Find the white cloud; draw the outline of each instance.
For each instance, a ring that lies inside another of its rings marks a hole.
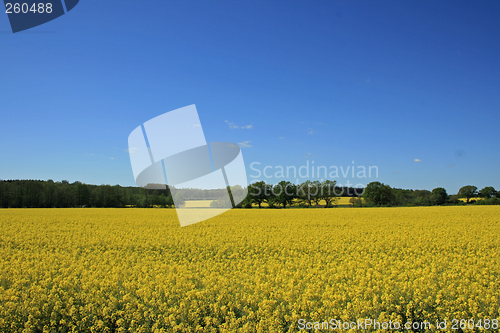
[[[313,129],[312,128],[308,128],[307,133],[311,135],[315,133]]]
[[[252,141],[245,141],[238,143],[240,147],[245,148],[252,147],[252,145],[248,144]]]
[[[240,127],[238,126],[232,122],[230,122],[226,120],[224,121],[229,125],[230,129],[237,129]]]
[[[230,122],[226,120],[225,121],[231,129],[252,129],[253,127],[254,126],[250,124],[248,125],[240,126],[233,122]]]
[[[414,162],[421,162],[421,160],[419,159],[414,159]]]
[[[140,148],[129,148],[124,150],[128,153],[133,153]]]

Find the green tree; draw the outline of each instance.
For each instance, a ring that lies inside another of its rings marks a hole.
[[[288,181],[282,181],[272,187],[273,197],[273,202],[283,206],[285,209],[287,205],[292,206],[293,202],[296,197],[296,189],[295,185]]]
[[[175,194],[174,199],[174,200],[176,204],[176,208],[178,208],[184,206],[186,201],[182,193],[179,192]]]
[[[370,182],[365,189],[364,196],[366,200],[375,205],[388,205],[393,201],[394,197],[392,188],[389,186],[379,182]]]
[[[169,194],[166,198],[166,205],[169,209],[170,208],[174,207],[174,202],[171,194]]]
[[[352,197],[349,199],[349,203],[352,204],[353,207],[361,207],[363,206],[363,202],[362,198],[358,197]]]
[[[319,192],[320,199],[325,201],[325,208],[332,206],[338,199],[338,197],[336,197],[335,191],[336,185],[336,181],[326,180],[322,182],[321,181],[320,188],[320,194]]]
[[[477,194],[477,188],[476,186],[468,185],[459,189],[458,195],[457,193],[458,198],[466,198],[466,202],[469,203],[470,199],[476,196]]]
[[[248,197],[250,202],[257,204],[261,209],[261,204],[268,201],[270,197],[271,189],[271,185],[267,184],[263,181],[259,181],[249,185],[248,190]]]
[[[241,208],[243,205],[243,201],[246,199],[247,195],[247,190],[245,190],[242,186],[238,185],[236,185],[229,187],[230,186],[227,187],[232,199],[234,207],[236,207]]]
[[[412,192],[413,198],[413,203],[418,206],[430,206],[431,204],[431,192],[427,190],[416,190]]]
[[[321,193],[322,187],[321,182],[316,180],[311,182],[309,188],[310,186],[310,195],[309,193],[311,200],[316,204],[314,205],[319,206],[322,198]]]
[[[448,195],[445,189],[441,187],[439,187],[434,189],[433,189],[431,193],[431,202],[436,205],[441,205],[445,203],[447,199]]]
[[[50,208],[55,207],[56,202],[55,197],[55,184],[53,180],[49,179],[44,185],[43,193],[42,197],[43,207]]]
[[[491,186],[490,186],[483,188],[479,193],[479,195],[480,197],[488,199],[493,197],[496,196],[497,196],[497,191]]]
[[[78,181],[74,183],[74,184],[76,191],[76,199],[77,205],[81,207],[90,205],[90,191],[87,185],[81,183],[81,182]]]
[[[299,185],[297,189],[297,197],[300,203],[305,203],[309,208],[312,204],[311,189],[311,182],[312,181],[308,180]]]
[[[413,190],[405,189],[393,189],[393,198],[394,196],[393,204],[397,206],[410,206],[414,205],[413,199],[414,200]]]

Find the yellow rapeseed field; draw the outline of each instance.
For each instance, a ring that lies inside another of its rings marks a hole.
[[[204,207],[209,208],[212,201],[213,200],[187,200],[185,203],[185,207],[188,208],[200,207]]]
[[[297,332],[301,331],[332,332],[332,324],[378,321],[379,327],[350,327],[351,332],[383,331],[379,323],[431,323],[428,332],[437,332],[436,323],[447,321],[447,328],[438,332],[497,332],[500,301],[500,206],[467,206],[462,207],[297,209],[277,210],[265,209],[233,210],[209,220],[183,228],[179,227],[174,209],[0,209],[0,332]]]

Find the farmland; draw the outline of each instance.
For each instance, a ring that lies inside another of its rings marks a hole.
[[[209,220],[183,228],[179,227],[174,209],[1,209],[0,217],[0,332],[7,332],[298,332],[300,319],[311,323],[330,320],[351,321],[373,319],[383,322],[430,322],[434,332],[436,321],[447,321],[449,332],[451,320],[474,320],[473,328],[461,330],[497,332],[500,300],[500,206],[459,206],[453,207],[307,209],[274,210],[270,209],[232,210]]]

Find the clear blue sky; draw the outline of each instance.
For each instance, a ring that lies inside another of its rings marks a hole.
[[[441,186],[455,194],[463,184],[500,187],[500,1],[234,1],[98,1],[82,0],[71,12],[44,25],[12,35],[6,13],[0,14],[0,179],[45,179],[80,181],[93,184],[134,185],[127,147],[128,134],[140,124],[162,113],[196,103],[207,141],[227,141],[241,144],[249,181],[253,181],[256,174],[249,165],[258,161],[261,166],[302,166],[307,162],[327,166],[378,166],[379,178],[349,180],[361,183],[377,180],[399,188],[430,189]],[[338,183],[346,183],[341,175]]]

